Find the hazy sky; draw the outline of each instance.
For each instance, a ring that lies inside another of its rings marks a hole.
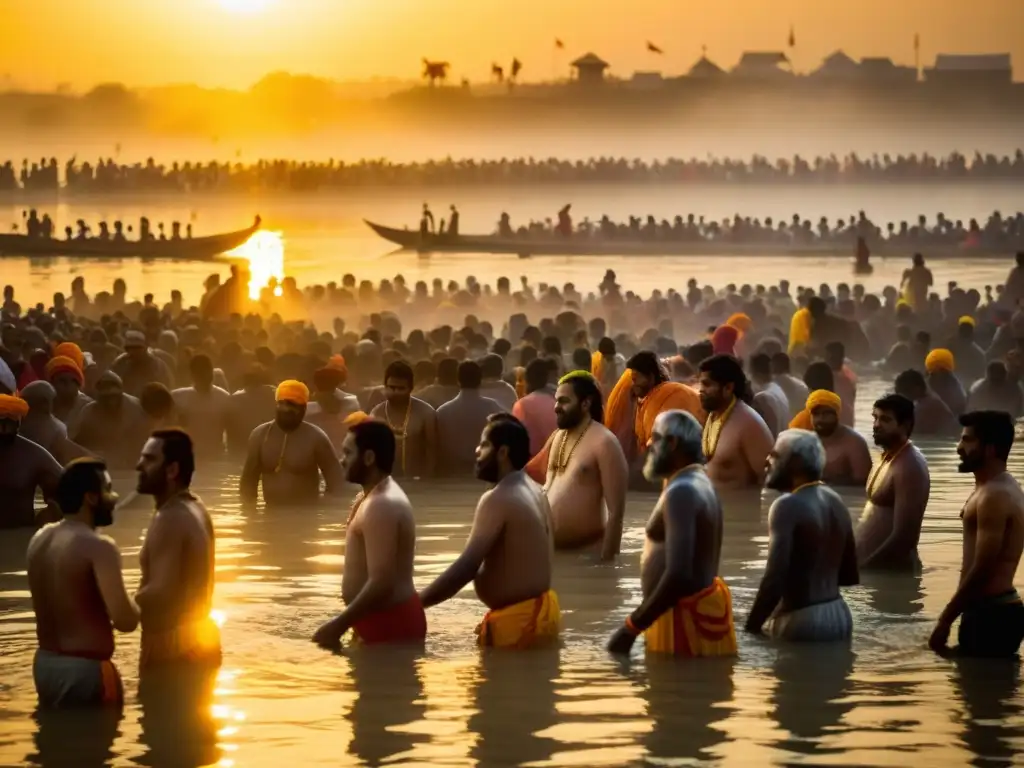
[[[813,68],[821,58],[839,47],[854,56],[885,55],[913,64],[915,31],[921,34],[921,63],[930,64],[937,52],[1012,52],[1020,74],[1024,72],[1024,0],[591,0],[0,0],[5,35],[0,50],[0,74],[21,87],[51,88],[63,82],[81,89],[105,80],[140,85],[193,82],[208,86],[246,87],[270,71],[285,70],[341,79],[367,79],[374,76],[417,77],[423,56],[451,61],[453,78],[486,79],[492,60],[507,64],[515,55],[523,61],[525,79],[549,79],[555,71],[561,76],[574,56],[593,50],[611,63],[613,73],[627,76],[637,69],[685,70],[707,45],[709,57],[730,67],[744,50],[785,49],[791,23],[798,43],[792,54],[798,71]],[[647,39],[666,49],[663,57],[645,52]],[[554,38],[565,41],[566,50],[555,55]]]

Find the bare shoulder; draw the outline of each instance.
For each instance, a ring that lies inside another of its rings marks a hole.
[[[54,535],[60,523],[49,523],[37,530],[30,540],[27,549],[27,555],[31,558],[36,551],[47,543]]]
[[[930,478],[928,463],[924,455],[916,445],[911,445],[909,450],[905,451],[895,463],[895,468],[898,468],[901,474],[906,478],[928,482]]]
[[[615,447],[622,449],[618,439],[605,425],[596,422],[591,422],[591,427],[587,432],[593,435],[593,442],[595,446],[604,449],[609,450]]]
[[[974,500],[978,514],[998,512],[1004,512],[1017,515],[1024,515],[1024,492],[1016,480],[1008,474],[1003,478],[997,481],[986,483],[979,488]]]
[[[413,512],[411,503],[405,491],[392,479],[389,483],[389,487],[385,489],[383,493],[374,493],[369,496],[364,503],[366,513],[372,512],[376,517],[380,515],[398,517],[411,516]]]
[[[320,427],[307,421],[303,421],[299,429],[301,430],[300,434],[307,435],[314,441],[324,441],[330,444],[330,440],[325,431]]]
[[[429,416],[436,413],[435,409],[427,402],[417,397],[413,397],[410,399],[411,407],[415,413]]]
[[[386,401],[378,404],[372,408],[369,414],[372,417],[376,418],[382,416],[385,412],[386,405]]]
[[[258,443],[264,439],[274,423],[273,421],[269,421],[254,428],[250,435],[250,444]]]

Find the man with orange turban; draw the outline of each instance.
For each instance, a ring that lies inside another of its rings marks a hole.
[[[953,353],[949,349],[931,349],[925,360],[925,366],[929,388],[942,400],[953,414],[958,417],[967,410],[967,395],[960,381],[955,372],[956,367]]]
[[[84,354],[81,349],[77,344],[70,342],[64,342],[55,346],[53,353],[54,358],[63,357],[71,359],[78,367],[80,371],[84,372],[86,366]]]
[[[357,397],[340,389],[347,382],[348,370],[344,358],[340,355],[334,355],[324,367],[315,372],[313,378],[314,388],[313,399],[307,410],[306,419],[309,423],[319,427],[328,435],[335,450],[339,453],[348,431],[346,421],[350,415],[360,411],[360,405]]]
[[[0,506],[0,528],[34,527],[40,520],[36,515],[34,504],[37,488],[51,505],[42,517],[43,522],[58,518],[59,514],[54,504],[55,492],[62,470],[56,460],[43,448],[19,434],[21,423],[29,411],[29,405],[25,400],[15,395],[0,394],[0,487],[4,491],[3,502]]]
[[[75,424],[80,412],[93,400],[81,391],[84,384],[83,370],[74,358],[66,356],[55,356],[47,363],[45,371],[46,378],[54,388],[56,394],[52,414],[66,425]]]
[[[322,429],[306,422],[305,417],[310,397],[309,388],[298,380],[286,380],[277,387],[275,398],[277,405],[275,420],[254,428],[249,440],[248,451],[240,482],[240,494],[245,501],[255,501],[262,483],[264,502],[269,505],[290,505],[316,502],[320,497],[320,474],[325,480],[327,493],[334,496],[344,493],[344,481],[339,462],[329,438]]]
[[[706,416],[701,406],[698,392],[687,385],[670,381],[655,353],[642,350],[627,361],[625,372],[607,398],[604,425],[618,438],[635,477],[641,471],[656,417],[664,411],[681,410],[691,414],[703,424]]]
[[[842,404],[839,395],[827,390],[815,390],[808,396],[805,412],[809,414],[813,430],[818,436],[826,452],[823,480],[830,485],[857,487],[863,486],[870,472],[872,464],[870,449],[865,439],[853,429],[840,423]]]

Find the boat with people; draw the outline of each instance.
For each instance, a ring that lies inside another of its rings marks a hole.
[[[802,242],[794,239],[736,240],[726,235],[720,238],[676,239],[670,237],[628,236],[605,237],[598,233],[522,233],[482,235],[426,232],[405,228],[390,227],[366,220],[366,224],[379,236],[403,249],[423,253],[468,253],[513,254],[523,258],[531,256],[665,256],[740,257],[763,256],[822,257],[851,256],[857,243],[844,239],[814,239]],[[1024,248],[1024,239],[1005,240],[997,245],[981,242],[935,242],[927,238],[901,240],[881,241],[871,243],[871,256],[904,256],[915,250],[926,251],[930,259],[1001,257]],[[869,265],[860,262],[861,274],[868,272]]]
[[[157,236],[140,228],[141,237],[132,240],[120,235],[120,226],[116,236],[110,236],[103,227],[101,236],[88,236],[87,229],[80,224],[79,234],[75,235],[67,228],[68,237],[60,238],[34,232],[30,234],[0,234],[0,256],[95,258],[136,258],[190,261],[204,261],[213,259],[245,244],[261,228],[262,220],[258,214],[250,226],[240,230],[200,237],[180,236],[177,231],[171,237]]]

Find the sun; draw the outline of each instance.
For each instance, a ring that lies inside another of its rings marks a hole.
[[[225,10],[235,13],[244,14],[251,14],[258,13],[265,10],[271,6],[275,0],[216,0]]]

